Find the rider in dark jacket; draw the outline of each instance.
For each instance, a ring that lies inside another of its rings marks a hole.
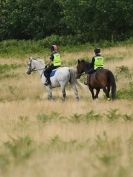
[[[57,51],[57,45],[52,45],[51,48],[51,53],[47,66],[46,64],[46,68],[44,72],[45,77],[47,78],[45,83],[46,87],[47,85],[51,85],[50,76],[51,73],[53,69],[55,69],[61,66],[61,62],[60,55]]]

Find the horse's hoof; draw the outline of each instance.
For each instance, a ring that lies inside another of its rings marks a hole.
[[[108,101],[111,101],[111,98],[107,98]]]
[[[76,101],[79,102],[80,100],[80,98],[78,97],[76,97]]]
[[[66,99],[62,98],[62,102],[65,102],[65,100]]]
[[[53,100],[53,98],[49,96],[48,99],[49,101]]]

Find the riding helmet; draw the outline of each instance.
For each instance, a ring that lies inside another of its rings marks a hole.
[[[96,54],[99,53],[100,53],[100,48],[95,48],[94,51]]]
[[[51,47],[51,51],[57,51],[57,45],[52,45]]]

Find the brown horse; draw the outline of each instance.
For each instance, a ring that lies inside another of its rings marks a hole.
[[[110,88],[111,90],[111,96],[112,100],[115,99],[116,95],[116,84],[115,79],[113,74],[110,70],[102,68],[101,69],[97,69],[94,73],[90,74],[89,73],[89,72],[92,67],[91,68],[91,63],[87,62],[84,60],[78,60],[77,69],[77,78],[81,78],[80,77],[83,73],[87,74],[87,80],[86,84],[89,88],[90,91],[92,95],[93,100],[94,99],[98,98],[98,95],[100,91],[100,89],[104,89],[103,90],[105,94],[108,99],[109,101],[110,99]],[[94,94],[94,89],[96,89],[96,94]]]

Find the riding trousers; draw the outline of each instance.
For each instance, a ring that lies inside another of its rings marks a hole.
[[[51,65],[47,67],[44,72],[44,76],[46,77],[48,82],[50,83],[50,75],[53,69],[55,69],[61,66],[57,66]]]

